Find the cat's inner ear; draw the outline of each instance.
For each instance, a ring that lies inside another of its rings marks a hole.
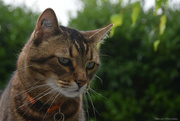
[[[105,37],[110,30],[113,26],[113,24],[111,24],[107,26],[100,29],[89,31],[81,31],[81,32],[85,38],[89,43],[93,43],[97,45],[101,40],[104,36]]]
[[[58,22],[55,12],[50,8],[49,8],[45,10],[41,15],[38,20],[35,31],[41,31],[46,30],[44,31],[49,30],[54,30],[52,31],[58,30],[59,26],[58,28]]]

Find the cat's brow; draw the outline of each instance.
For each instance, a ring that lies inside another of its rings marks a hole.
[[[46,57],[38,59],[32,59],[29,61],[37,63],[42,64],[48,61],[49,60],[50,60],[56,56],[48,56],[50,57]]]

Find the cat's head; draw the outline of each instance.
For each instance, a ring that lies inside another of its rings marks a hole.
[[[97,44],[101,41],[101,39],[110,29],[113,25],[109,25],[103,28],[91,31],[78,31],[74,29],[64,27],[58,25],[58,21],[54,12],[52,9],[46,9],[39,18],[35,29],[29,41],[28,41],[19,57],[18,64],[18,69],[19,75],[23,84],[26,88],[30,88],[30,87],[39,85],[39,89],[42,91],[49,88],[55,92],[58,92],[62,94],[67,97],[75,97],[84,92],[88,89],[90,84],[91,80],[95,74],[99,67],[100,63],[99,53],[97,48]]]

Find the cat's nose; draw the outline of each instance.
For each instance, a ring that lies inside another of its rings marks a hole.
[[[77,84],[79,88],[80,88],[86,84],[86,81],[84,80],[75,80],[75,81]]]

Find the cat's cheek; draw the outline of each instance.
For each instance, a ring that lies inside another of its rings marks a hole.
[[[53,92],[60,92],[60,88],[59,87],[55,82],[56,82],[55,79],[51,78],[49,79],[48,79],[45,81],[48,86],[53,90],[55,91]]]

